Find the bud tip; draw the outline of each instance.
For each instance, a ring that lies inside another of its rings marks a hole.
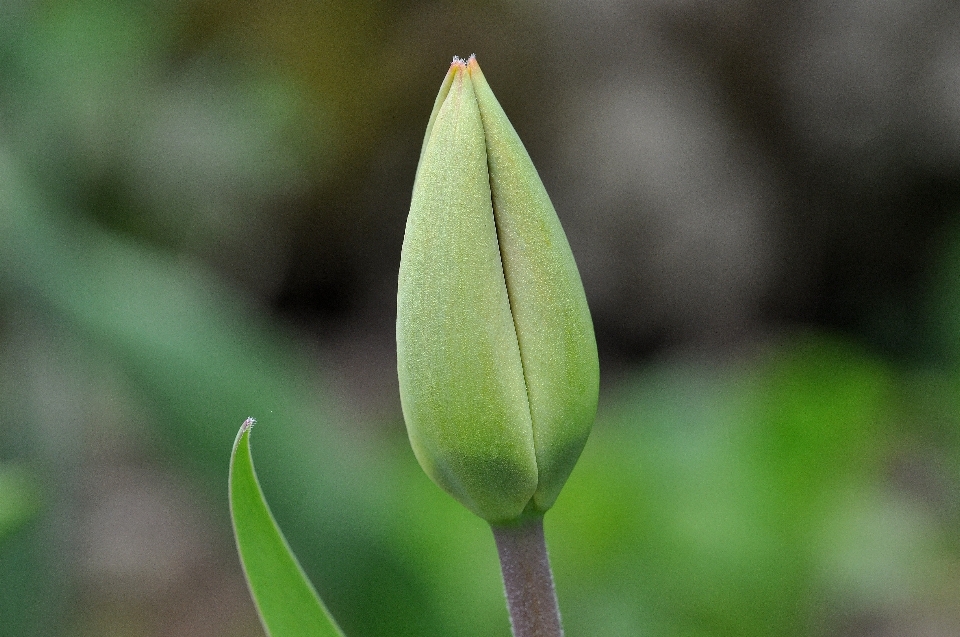
[[[477,65],[476,56],[475,54],[471,54],[466,60],[458,56],[453,56],[451,67],[456,66],[466,69],[465,68],[470,65]]]

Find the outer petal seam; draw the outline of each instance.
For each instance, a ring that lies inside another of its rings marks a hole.
[[[534,450],[534,462],[537,472],[537,488],[539,489],[540,478],[539,455],[540,451],[537,447],[537,437],[535,433],[536,426],[530,393],[527,370],[519,337],[519,329],[516,322],[516,315],[514,311],[514,300],[508,278],[507,270],[504,264],[504,258],[500,240],[501,232],[501,225],[498,220],[493,192],[494,188],[490,160],[490,149],[487,138],[487,129],[484,125],[484,140],[488,179],[490,184],[491,202],[491,209],[497,236],[498,253],[500,254],[500,262],[511,316],[524,383],[527,400],[527,407],[530,418],[532,442]],[[466,62],[466,70],[469,74],[472,67],[477,65],[475,55],[471,55]],[[483,111],[475,93],[473,98],[476,100],[482,123],[484,122]],[[537,490],[535,489],[530,501],[533,503]]]

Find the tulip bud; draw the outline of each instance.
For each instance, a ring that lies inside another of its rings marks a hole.
[[[527,515],[541,515],[553,504],[583,448],[596,412],[599,372],[593,327],[577,267],[551,202],[526,151],[485,80],[474,57],[465,62],[455,58],[438,95],[423,144],[403,244],[399,276],[397,328],[398,370],[402,407],[413,451],[429,477],[472,511],[491,523],[506,523]]]

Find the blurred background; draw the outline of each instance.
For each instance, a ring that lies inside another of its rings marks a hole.
[[[253,450],[265,492],[294,549],[349,637],[509,635],[493,541],[487,527],[427,480],[407,444],[396,388],[394,338],[396,272],[415,166],[431,105],[452,56],[475,54],[551,192],[582,272],[601,348],[602,396],[595,432],[546,525],[567,632],[572,636],[960,636],[960,4],[944,0],[726,0],[488,1],[2,0],[0,18],[0,636],[262,636],[235,553],[225,498],[230,447],[245,416],[258,418]]]

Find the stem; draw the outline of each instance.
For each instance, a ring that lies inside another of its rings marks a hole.
[[[543,530],[543,518],[541,516],[526,520],[518,526],[492,526],[500,560],[514,637],[564,637]]]

